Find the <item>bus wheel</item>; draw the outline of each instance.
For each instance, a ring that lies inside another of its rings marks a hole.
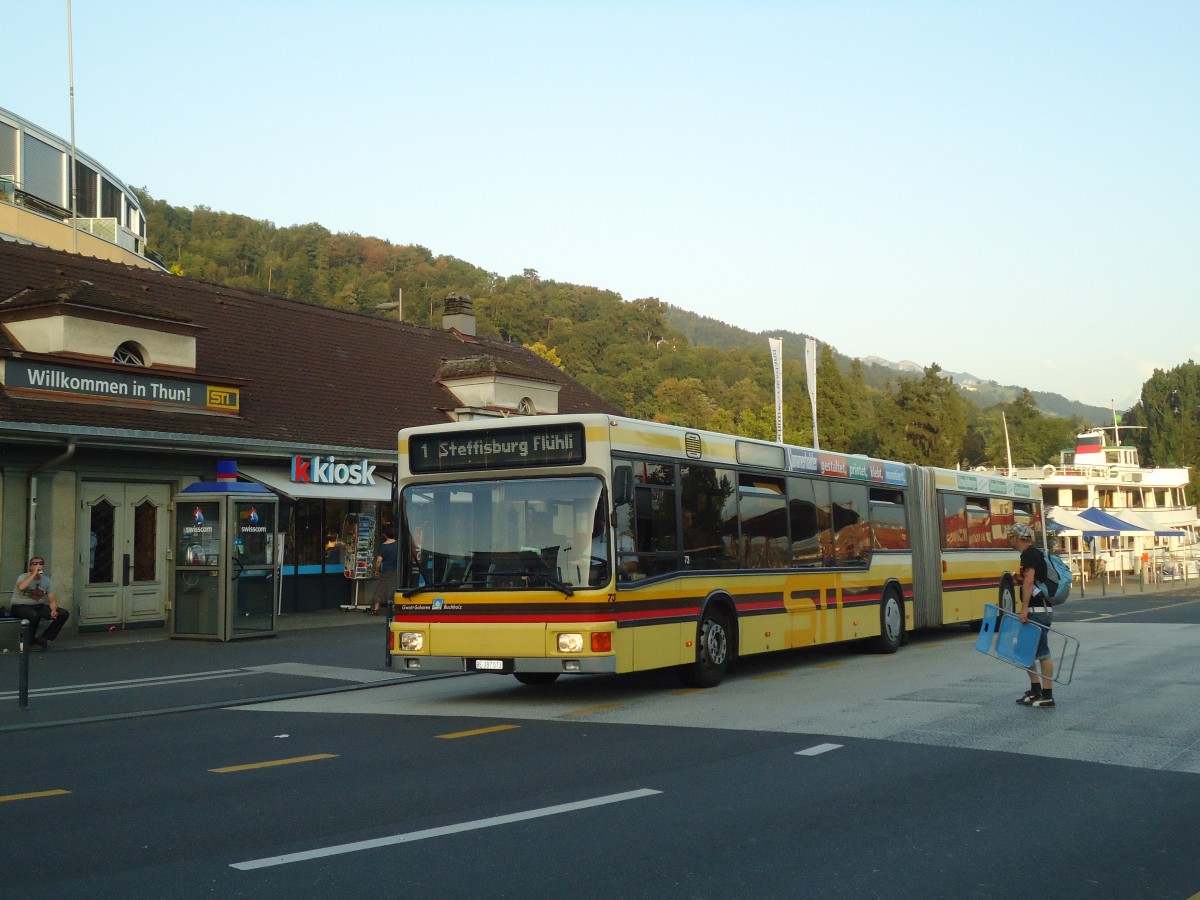
[[[904,614],[902,601],[897,595],[894,589],[890,588],[885,592],[880,604],[880,635],[876,643],[878,652],[887,654],[896,653],[904,640]]]
[[[1006,613],[1015,613],[1015,594],[1013,584],[1007,578],[1002,581],[998,598],[998,605],[1001,610]]]
[[[727,619],[723,612],[711,608],[704,612],[699,629],[698,639],[696,643],[696,661],[681,668],[680,674],[684,683],[691,687],[704,688],[713,687],[719,684],[727,671],[730,660],[730,633]]]
[[[554,683],[558,678],[560,673],[552,672],[518,672],[513,675],[521,684],[532,686],[548,685]]]

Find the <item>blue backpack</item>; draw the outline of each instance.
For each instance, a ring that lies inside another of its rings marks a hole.
[[[1067,564],[1057,555],[1050,553],[1045,553],[1047,565],[1047,578],[1043,585],[1043,591],[1048,605],[1054,607],[1065,603],[1069,597],[1073,574]]]

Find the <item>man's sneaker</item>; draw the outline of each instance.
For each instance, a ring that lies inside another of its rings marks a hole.
[[[1051,708],[1055,707],[1055,701],[1053,697],[1048,697],[1040,696],[1032,701],[1031,706],[1038,708]]]
[[[1016,703],[1021,705],[1030,706],[1042,696],[1040,691],[1034,691],[1033,689],[1026,691],[1024,695],[1016,700]]]

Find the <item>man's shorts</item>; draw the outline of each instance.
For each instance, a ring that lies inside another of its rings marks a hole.
[[[1049,659],[1051,655],[1048,643],[1048,633],[1052,620],[1052,614],[1048,612],[1030,612],[1028,616],[1029,621],[1036,623],[1039,627],[1039,639],[1034,659],[1040,660]]]

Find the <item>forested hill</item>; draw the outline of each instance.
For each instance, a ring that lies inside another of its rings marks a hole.
[[[479,334],[527,345],[635,417],[774,439],[773,373],[765,337],[686,313],[650,297],[627,301],[612,291],[542,279],[534,269],[503,277],[457,258],[356,234],[332,233],[318,224],[283,227],[231,213],[176,207],[143,193],[148,245],[172,271],[207,281],[280,294],[301,300],[378,316],[397,315],[377,308],[402,296],[404,320],[417,324],[438,324],[445,295],[460,290],[474,298]],[[837,357],[831,347],[821,343],[817,371],[820,442],[823,448],[953,467],[1002,464],[1005,454],[1000,412],[1006,412],[1015,464],[1042,464],[1057,459],[1060,449],[1074,445],[1074,433],[1089,422],[1045,415],[1027,390],[984,409],[965,400],[962,391],[935,365],[910,375]],[[791,443],[812,444],[811,415],[801,353],[784,359],[784,438]],[[800,347],[804,335],[783,334]]]

